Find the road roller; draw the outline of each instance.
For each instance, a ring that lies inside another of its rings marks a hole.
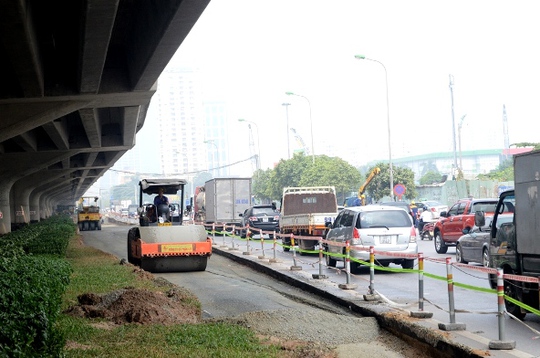
[[[212,253],[212,240],[208,235],[204,226],[197,224],[191,224],[183,221],[185,186],[187,182],[183,179],[171,179],[159,178],[157,179],[142,179],[139,183],[139,205],[137,210],[139,217],[139,225],[130,229],[128,233],[127,242],[128,261],[132,264],[139,266],[146,271],[155,273],[164,272],[175,272],[202,271],[206,270],[208,260]],[[171,204],[163,198],[179,197],[180,206]],[[180,210],[179,215],[173,215],[175,210]],[[159,200],[154,198],[162,193]]]

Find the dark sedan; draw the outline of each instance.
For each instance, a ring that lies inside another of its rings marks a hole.
[[[465,234],[458,239],[456,249],[456,261],[462,263],[466,264],[470,262],[479,263],[488,268],[490,258],[489,254],[490,234],[490,223],[489,226],[485,226],[481,228],[474,227],[470,232]],[[498,217],[497,223],[498,229],[501,224],[512,222],[513,218],[513,213],[508,214],[503,214]]]
[[[260,238],[260,230],[270,232],[279,231],[279,222],[280,214],[275,205],[273,204],[262,204],[260,205],[256,205],[246,209],[244,213],[239,215],[242,217],[242,228],[239,232],[241,237],[245,239],[246,233],[246,229],[249,225],[250,228],[259,229],[252,231],[253,238]],[[273,238],[273,234],[264,234],[264,238]]]

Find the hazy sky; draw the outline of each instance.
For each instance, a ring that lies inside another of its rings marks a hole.
[[[453,76],[454,118],[457,126],[463,116],[462,150],[502,148],[504,144],[502,127],[503,105],[506,105],[510,142],[539,142],[540,118],[540,51],[538,46],[540,1],[451,1],[275,0],[212,0],[170,63],[199,67],[204,74],[206,99],[227,100],[232,129],[240,136],[246,135],[246,125],[238,122],[239,117],[258,123],[263,169],[287,155],[285,102],[289,102],[289,126],[294,128],[311,148],[309,108],[305,98],[284,95],[289,91],[305,96],[311,104],[315,154],[324,154],[328,145],[337,145],[345,153],[356,147],[362,162],[388,158],[388,141],[385,72],[379,63],[353,58],[357,53],[379,61],[386,67],[388,78],[389,108],[393,158],[453,150],[451,98],[449,75]],[[247,142],[237,140],[236,148],[248,152]]]

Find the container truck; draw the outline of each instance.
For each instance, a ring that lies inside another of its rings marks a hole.
[[[197,220],[206,224],[213,224],[211,223],[230,225],[241,225],[241,219],[240,215],[251,206],[251,178],[216,178],[205,182],[204,188],[199,188],[195,201],[195,216]]]
[[[504,191],[500,194],[490,227],[489,266],[493,268],[502,268],[505,275],[529,276],[531,280],[515,280],[505,277],[504,286],[505,295],[529,306],[535,309],[540,309],[540,298],[538,281],[540,274],[540,150],[514,155],[514,189]],[[527,311],[506,298],[505,303],[507,312],[521,319],[525,317]],[[485,222],[485,216],[481,212],[475,220],[475,225],[482,227]],[[509,213],[514,213],[512,222],[503,222],[503,218]],[[494,275],[490,275],[490,281],[492,288],[496,288],[496,279]],[[501,217],[501,223],[497,222]]]

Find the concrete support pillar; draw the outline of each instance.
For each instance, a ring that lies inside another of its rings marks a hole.
[[[12,218],[12,222],[16,224],[30,224],[30,210],[29,197],[31,192],[34,187],[30,188],[20,185],[18,182],[13,185],[12,190],[12,205],[14,212],[15,216]]]
[[[40,210],[40,206],[39,201],[40,203],[41,192],[38,193],[34,190],[30,195],[29,202],[30,218],[30,222],[34,223],[35,222],[39,222],[41,217]]]
[[[10,203],[11,189],[14,181],[4,181],[0,187],[0,235],[10,233],[11,231],[11,208]]]

